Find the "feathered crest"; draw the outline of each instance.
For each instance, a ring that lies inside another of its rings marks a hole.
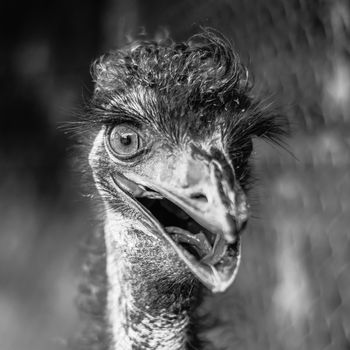
[[[202,33],[192,36],[184,43],[176,43],[167,37],[152,41],[134,41],[125,47],[102,56],[92,66],[92,74],[95,85],[95,89],[86,123],[114,123],[121,119],[130,119],[150,124],[166,134],[170,133],[175,141],[182,132],[201,129],[202,134],[212,131],[218,122],[223,123],[227,131],[239,136],[261,136],[274,141],[285,133],[285,121],[264,107],[251,96],[251,84],[247,68],[243,65],[230,42],[221,34],[211,29],[205,29]]]
[[[168,37],[162,38],[157,41],[135,41],[120,50],[116,50],[99,58],[92,66],[92,74],[96,84],[95,89],[96,93],[116,92],[122,90],[126,91],[132,87],[139,86],[146,88],[153,88],[162,93],[170,93],[174,86],[188,89],[183,93],[200,94],[202,98],[209,95],[216,96],[222,100],[234,91],[236,95],[240,93],[245,93],[248,87],[248,71],[240,62],[228,40],[220,34],[211,30],[205,30],[204,32],[193,36],[185,42],[177,44]]]

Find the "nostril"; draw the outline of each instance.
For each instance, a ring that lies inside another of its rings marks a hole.
[[[195,200],[198,201],[205,203],[209,202],[208,201],[207,197],[204,194],[200,193],[192,193],[190,196],[190,198]]]

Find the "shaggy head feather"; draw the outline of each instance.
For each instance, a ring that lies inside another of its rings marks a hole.
[[[241,180],[243,186],[248,179],[247,160],[252,148],[251,138],[255,136],[279,143],[281,136],[285,135],[286,124],[284,118],[269,109],[251,95],[251,85],[247,68],[241,63],[230,42],[220,34],[211,30],[193,36],[179,45],[168,38],[160,41],[136,41],[125,47],[102,56],[92,65],[92,74],[95,85],[94,95],[89,107],[88,118],[84,121],[89,124],[110,124],[123,121],[149,125],[163,139],[167,138],[174,145],[181,144],[186,138],[196,140],[213,134],[214,130],[220,129],[222,140],[230,157],[236,166],[237,178]]]

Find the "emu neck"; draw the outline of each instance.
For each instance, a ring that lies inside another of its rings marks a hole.
[[[108,281],[107,310],[109,324],[112,336],[112,350],[120,349],[127,350],[135,349],[174,350],[186,349],[186,343],[191,314],[195,304],[194,296],[195,282],[191,274],[166,242],[149,235],[146,228],[127,220],[116,213],[108,213],[105,228],[105,234],[107,258],[107,277]]]

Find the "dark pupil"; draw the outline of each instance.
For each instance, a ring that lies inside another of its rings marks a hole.
[[[120,140],[121,144],[125,146],[129,146],[132,142],[132,138],[131,135],[120,135]]]

